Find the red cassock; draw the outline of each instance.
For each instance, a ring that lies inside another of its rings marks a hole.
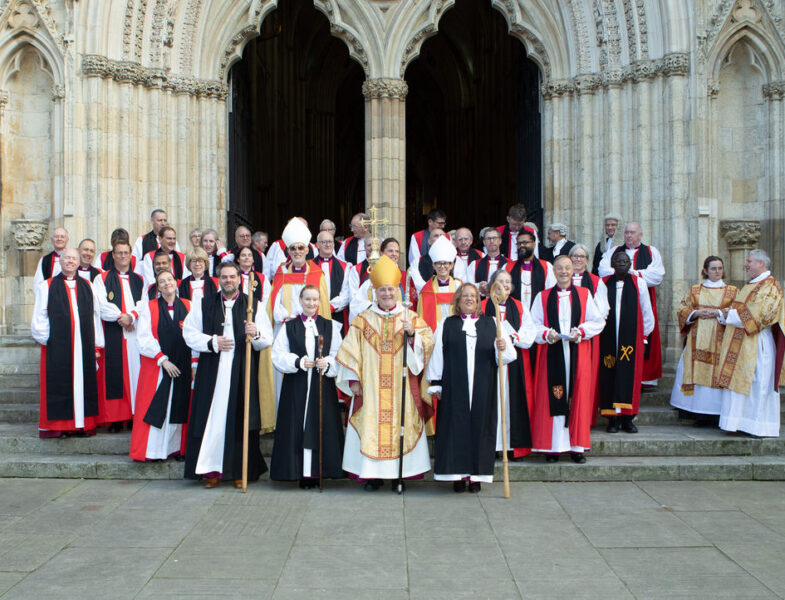
[[[578,343],[577,355],[568,422],[570,445],[590,449],[590,431],[594,399],[592,364],[592,344],[591,339]],[[553,418],[550,413],[550,391],[548,385],[547,360],[548,344],[539,344],[537,350],[535,385],[535,398],[532,414],[532,437],[533,449],[547,449],[552,447]],[[544,326],[559,330],[559,323],[550,324],[548,320],[547,301],[549,294],[558,292],[558,288],[554,287],[543,291],[540,295],[543,307]],[[582,287],[575,287],[581,304],[580,317],[581,324],[586,320],[586,306],[589,290]],[[565,394],[567,382],[562,382]]]

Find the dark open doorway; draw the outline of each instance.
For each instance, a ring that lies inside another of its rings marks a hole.
[[[229,197],[228,234],[232,236],[235,227],[240,223],[278,235],[289,218],[295,215],[306,217],[314,234],[322,218],[336,220],[337,234],[348,235],[348,223],[352,214],[364,208],[364,100],[361,89],[365,78],[362,68],[350,58],[344,43],[331,35],[327,18],[315,9],[311,0],[285,0],[263,23],[260,36],[246,45],[242,60],[233,66],[230,73],[231,99],[229,122]]]
[[[541,158],[541,124],[538,66],[527,57],[523,43],[509,35],[504,17],[487,1],[460,0],[441,18],[437,35],[425,42],[420,55],[407,69],[406,77],[409,87],[407,103],[407,228],[410,232],[425,227],[428,210],[438,207],[447,213],[449,230],[466,225],[477,235],[483,226],[503,224],[509,206],[518,202],[526,205],[531,219],[542,228]]]

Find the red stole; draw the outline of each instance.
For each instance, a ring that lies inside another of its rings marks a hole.
[[[306,272],[292,273],[282,271],[285,265],[283,265],[279,268],[274,277],[269,306],[274,309],[277,296],[284,284],[299,284],[312,285],[320,289],[321,278],[324,274],[320,267],[313,266],[309,261],[306,261]]]
[[[423,318],[429,326],[434,333],[439,323],[437,312],[439,305],[451,303],[455,292],[438,292],[438,281],[435,276],[422,288],[419,301],[419,309]],[[450,281],[455,281],[451,276]]]
[[[572,399],[568,422],[570,442],[571,446],[580,446],[590,449],[590,430],[594,398],[594,391],[591,385],[595,377],[592,372],[592,344],[585,341],[578,345],[577,362],[573,384]],[[535,397],[532,415],[532,440],[533,448],[543,450],[551,448],[552,444],[553,417],[550,416],[550,391],[548,387],[547,360],[548,344],[539,344],[537,350],[537,357],[535,383]],[[560,288],[556,286],[543,291],[540,295],[543,311],[544,326],[559,330],[559,323],[548,324],[547,301],[550,293],[557,293]],[[577,287],[580,304],[580,323],[585,322],[588,293],[587,288]]]

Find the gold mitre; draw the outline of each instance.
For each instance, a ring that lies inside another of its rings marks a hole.
[[[391,286],[396,287],[400,284],[401,272],[397,264],[386,255],[382,255],[376,262],[370,274],[371,282],[375,289],[385,286]]]

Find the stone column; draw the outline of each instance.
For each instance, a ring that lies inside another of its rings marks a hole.
[[[380,229],[383,236],[392,236],[399,240],[401,247],[400,265],[405,266],[408,240],[406,236],[406,157],[405,100],[408,90],[406,80],[390,78],[367,79],[362,86],[366,109],[365,113],[366,209],[374,205],[381,209],[381,217],[389,219],[390,224]]]
[[[782,123],[785,118],[785,80],[770,83],[763,86],[763,94],[768,110],[769,155],[768,160],[769,184],[769,210],[768,221],[763,229],[763,240],[764,248],[769,252],[772,259],[772,273],[781,281],[785,281],[785,235],[782,230],[785,222],[785,171],[782,167],[782,162],[785,158],[785,128]]]
[[[736,220],[725,220],[720,222],[720,233],[725,240],[729,251],[729,258],[726,264],[726,281],[735,284],[743,284],[747,279],[744,269],[744,262],[749,251],[757,247],[761,234],[761,228],[760,221],[740,219]]]

